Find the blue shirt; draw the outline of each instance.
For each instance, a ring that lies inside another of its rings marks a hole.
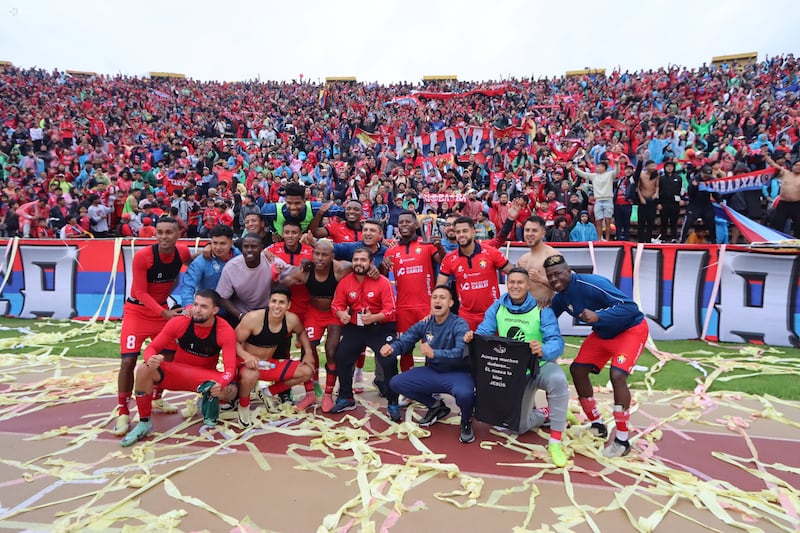
[[[184,306],[192,305],[195,292],[200,289],[210,289],[215,290],[224,266],[228,262],[222,260],[215,256],[210,259],[206,259],[202,254],[194,259],[183,276],[180,286],[180,292],[181,304]],[[233,246],[231,259],[232,258],[241,254],[240,250]]]
[[[395,354],[411,353],[414,346],[420,340],[429,344],[434,353],[434,358],[426,358],[426,365],[435,370],[442,372],[464,370],[469,370],[469,359],[464,356],[464,335],[469,329],[467,322],[454,313],[450,313],[442,324],[438,324],[435,319],[427,319],[416,323],[391,344]]]
[[[578,317],[584,309],[594,311],[599,317],[598,322],[591,324],[592,330],[604,339],[610,339],[630,328],[642,322],[644,315],[637,304],[604,277],[591,274],[580,274],[573,272],[570,283],[564,291],[556,294],[553,299],[551,305],[555,315],[559,316],[565,311],[574,317]]]

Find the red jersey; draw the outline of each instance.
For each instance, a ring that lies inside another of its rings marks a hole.
[[[456,286],[462,310],[472,314],[479,314],[485,312],[500,296],[497,271],[503,269],[509,262],[498,249],[475,242],[475,250],[471,256],[464,256],[459,248],[447,254],[441,264],[440,273],[448,276],[453,275],[456,281]]]
[[[391,258],[393,271],[396,282],[397,296],[397,307],[403,309],[429,307],[429,298],[435,283],[435,276],[433,264],[433,257],[437,252],[437,248],[432,243],[424,243],[418,236],[416,239],[407,244],[398,243],[385,252],[385,257]]]
[[[158,245],[145,247],[134,254],[132,267],[133,271],[130,292],[130,298],[136,300],[156,317],[160,317],[162,310],[166,308],[166,302],[177,282],[182,265],[192,257],[187,245],[176,245],[177,254],[174,252],[168,255],[158,254],[158,261],[155,260],[154,251]]]
[[[234,330],[225,319],[215,318],[214,323],[211,327],[202,327],[193,323],[192,318],[188,316],[180,315],[169,320],[161,331],[145,349],[144,356],[145,361],[164,350],[176,350],[172,362],[211,370],[215,370],[220,356],[211,356],[206,353],[192,353],[194,342],[187,346],[182,342],[192,335],[200,343],[207,340],[221,351],[223,364],[223,376],[221,386],[225,387],[234,379],[238,365],[236,354],[236,336]]]
[[[352,229],[344,222],[337,218],[333,218],[329,224],[324,227],[328,232],[331,239],[334,243],[357,242],[362,241],[362,231]]]
[[[268,247],[269,251],[276,256],[292,266],[299,266],[303,259],[313,260],[313,247],[306,244],[301,244],[299,250],[289,251],[286,247],[285,243],[281,242],[272,245]],[[303,318],[308,308],[310,297],[306,284],[297,284],[290,287],[291,295],[291,312],[292,312]]]
[[[330,310],[335,314],[339,311],[349,311],[351,315],[350,324],[357,324],[357,316],[359,312],[366,311],[373,313],[383,313],[385,317],[384,323],[395,321],[396,315],[394,292],[388,279],[382,276],[377,279],[373,279],[365,276],[361,283],[354,273],[350,273],[341,279],[336,288]]]

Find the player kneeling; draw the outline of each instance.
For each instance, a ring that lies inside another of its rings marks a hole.
[[[144,362],[137,366],[135,376],[135,395],[140,418],[138,424],[121,440],[121,446],[128,447],[153,431],[153,425],[150,417],[152,408],[151,399],[154,387],[180,391],[199,391],[204,385],[208,387],[208,395],[221,401],[232,401],[239,395],[239,423],[244,427],[250,426],[250,394],[258,381],[258,372],[243,365],[236,355],[236,337],[233,328],[225,321],[217,317],[220,307],[220,297],[214,290],[202,289],[196,292],[190,316],[177,316],[171,319],[144,352]],[[224,371],[219,372],[216,367],[221,354]],[[168,360],[164,355],[174,352],[174,356]],[[212,417],[207,423],[217,423]]]

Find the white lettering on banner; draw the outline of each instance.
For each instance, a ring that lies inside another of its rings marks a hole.
[[[792,337],[797,338],[794,329],[793,303],[797,286],[797,256],[772,255],[729,252],[725,257],[722,274],[721,285],[725,290],[720,292],[720,303],[715,306],[719,316],[719,340],[726,342],[741,342],[745,340],[757,340],[765,343],[785,346],[792,344]],[[759,302],[750,302],[748,296],[750,289],[748,279],[762,284],[762,297]]]
[[[673,270],[672,289],[671,293],[666,295],[667,301],[663,301],[665,280],[663,274],[665,269],[664,262],[668,260],[660,249],[644,249],[641,261],[639,283],[642,310],[647,317],[652,337],[657,340],[676,338],[696,338],[702,331],[702,314],[699,310],[703,304],[702,300],[705,269],[709,262],[709,253],[704,250],[687,250],[677,251]],[[692,280],[697,280],[693,283],[679,283],[675,280]]]
[[[77,260],[79,252],[77,246],[60,244],[55,246],[20,246],[18,250],[23,269],[24,287],[20,292],[24,297],[23,307],[18,315],[22,318],[49,317],[59,319],[68,319],[78,315],[75,306]],[[52,286],[46,286],[46,275],[47,271],[52,271]]]
[[[473,128],[472,137],[472,150],[474,154],[480,151],[480,146],[483,139],[483,129],[477,127]]]
[[[448,153],[451,148],[457,148],[456,143],[456,136],[453,130],[448,128],[444,130],[444,134],[446,145]]]
[[[419,152],[420,153],[424,155],[424,148],[423,141],[421,136],[415,136],[413,139],[413,143],[417,148]]]

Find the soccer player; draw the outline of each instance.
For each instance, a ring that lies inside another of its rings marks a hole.
[[[631,450],[628,440],[631,397],[627,379],[643,349],[649,333],[647,322],[637,304],[605,278],[597,275],[575,273],[571,271],[563,256],[555,255],[546,259],[544,264],[549,284],[556,293],[551,304],[556,317],[565,311],[592,327],[592,332],[583,342],[570,370],[580,403],[591,424],[590,429],[597,437],[605,438],[609,434],[597,408],[589,373],[598,374],[610,360],[610,377],[613,389],[616,436],[602,452],[605,457],[619,457],[627,455]]]
[[[356,409],[352,388],[353,368],[360,351],[368,347],[376,354],[376,364],[380,364],[383,369],[384,380],[388,381],[397,374],[397,362],[392,358],[377,357],[383,344],[390,343],[394,340],[396,333],[394,292],[388,280],[382,276],[371,278],[367,275],[372,265],[374,258],[371,250],[361,247],[353,253],[353,272],[342,278],[337,287],[331,307],[340,323],[344,325],[340,342],[335,357],[340,384],[339,396],[330,413],[336,413]],[[388,401],[387,412],[394,422],[400,422],[400,413],[397,394],[388,388],[385,392]]]
[[[157,244],[143,248],[135,253],[132,262],[132,278],[130,294],[123,307],[123,315],[120,339],[120,368],[118,376],[118,412],[113,433],[120,436],[128,432],[130,420],[129,402],[134,384],[134,371],[143,341],[156,337],[169,320],[183,312],[182,308],[168,309],[167,300],[177,283],[181,267],[192,260],[188,247],[177,244],[180,229],[173,218],[165,217],[158,220],[156,231]],[[167,413],[177,412],[177,408],[160,398],[162,387],[155,387],[152,407]]]
[[[309,295],[309,305],[304,324],[313,349],[315,364],[315,372],[318,372],[319,362],[317,347],[326,333],[325,353],[326,357],[326,383],[321,405],[323,412],[330,412],[334,404],[332,395],[336,382],[336,365],[335,356],[341,333],[342,325],[333,312],[331,306],[339,281],[352,270],[351,263],[343,261],[333,261],[333,244],[327,239],[321,239],[314,245],[313,262],[303,261],[300,268],[286,268],[281,274],[281,282],[290,286],[298,284],[304,285]],[[319,390],[314,392],[319,396]]]
[[[299,223],[288,220],[284,222],[282,236],[283,241],[271,245],[266,249],[276,257],[284,261],[287,265],[300,266],[303,260],[311,261],[313,257],[313,247],[307,244],[301,243],[302,231]],[[304,284],[296,284],[291,287],[291,312],[296,315],[304,324],[309,303],[309,295]]]
[[[306,384],[306,395],[296,406],[298,410],[303,410],[315,403],[312,379],[315,368],[315,361],[312,348],[305,329],[296,314],[289,312],[291,301],[290,289],[282,285],[274,285],[271,290],[267,309],[255,310],[247,313],[236,328],[238,354],[248,368],[259,371],[259,380],[273,382],[265,391],[261,391],[262,399],[269,409],[271,404],[267,397],[274,397],[289,391],[295,384]],[[297,335],[303,352],[302,360],[298,361],[289,359],[292,335]]]
[[[418,227],[418,220],[414,212],[404,210],[398,217],[399,242],[385,253],[382,270],[393,272],[396,284],[397,300],[397,325],[399,335],[430,314],[430,298],[434,281],[434,263],[439,263],[446,254],[439,238],[430,243],[423,242],[417,233]],[[400,356],[400,369],[404,372],[414,366],[413,354],[409,351]]]
[[[250,426],[250,394],[258,379],[257,371],[245,367],[239,368],[239,361],[236,356],[236,339],[234,331],[226,321],[217,319],[216,315],[220,308],[219,297],[212,289],[200,289],[195,295],[190,316],[178,316],[171,318],[144,351],[144,362],[136,367],[136,400],[139,412],[139,423],[120,441],[123,447],[130,446],[153,431],[153,425],[150,417],[152,408],[151,399],[155,385],[169,390],[196,391],[204,382],[211,381],[215,383],[209,391],[212,396],[224,401],[231,401],[239,397],[239,422],[242,427]],[[221,354],[223,364],[223,372],[216,369]]]
[[[331,221],[325,227],[320,227],[320,223],[322,219],[329,211],[334,204],[331,202],[322,205],[312,220],[308,229],[317,238],[330,238],[334,243],[355,242],[359,242],[362,238],[362,220],[364,213],[361,203],[357,200],[350,200],[344,203],[344,222],[337,217],[331,217]]]
[[[515,268],[509,272],[506,281],[507,292],[486,311],[485,318],[478,327],[475,333],[482,335],[497,335],[528,342],[533,355],[538,355],[541,359],[535,388],[546,391],[548,404],[546,408],[529,410],[526,426],[520,427],[521,432],[536,429],[549,419],[550,423],[550,435],[547,449],[556,467],[564,467],[568,462],[561,446],[562,434],[566,427],[569,396],[568,386],[565,374],[556,361],[563,352],[564,344],[553,309],[538,307],[535,299],[529,292],[529,276],[527,270],[520,268]],[[467,342],[472,341],[472,331],[464,337]]]
[[[459,316],[465,319],[473,331],[482,321],[485,312],[492,303],[500,297],[497,271],[507,273],[514,267],[493,244],[501,244],[505,240],[502,235],[488,242],[478,243],[475,239],[475,228],[473,218],[461,216],[455,222],[455,233],[459,248],[447,254],[442,262],[436,284],[443,285],[447,283],[448,276],[453,275],[456,283],[456,289],[460,302]]]
[[[420,351],[426,358],[425,366],[413,368],[395,376],[389,383],[391,389],[428,407],[428,411],[419,422],[420,426],[427,427],[448,416],[451,410],[434,394],[445,393],[452,395],[461,412],[460,442],[469,443],[475,440],[471,422],[475,397],[474,384],[468,359],[464,357],[464,337],[469,330],[467,322],[450,311],[455,302],[450,288],[444,285],[435,287],[430,298],[429,312],[432,319],[423,319],[412,325],[395,342],[381,346],[380,354],[384,357],[411,352],[415,344],[421,340]]]

